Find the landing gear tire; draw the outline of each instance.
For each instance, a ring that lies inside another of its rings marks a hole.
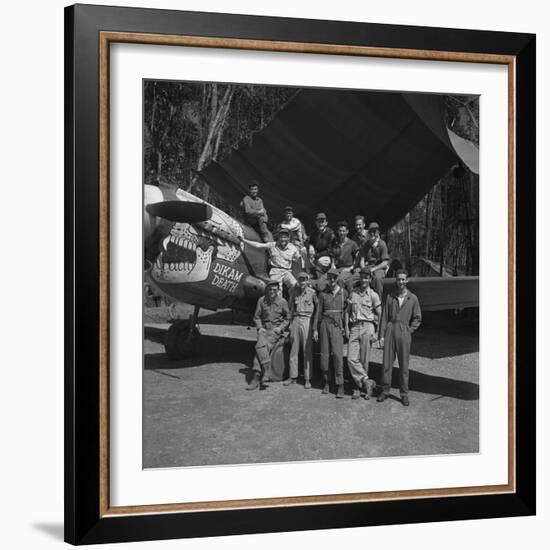
[[[191,329],[189,321],[185,320],[179,320],[171,325],[166,334],[164,342],[166,353],[169,359],[176,360],[192,357],[197,355],[198,351],[199,338],[200,334],[199,330],[196,326]]]

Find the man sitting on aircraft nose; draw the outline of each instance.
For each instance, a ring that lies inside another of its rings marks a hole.
[[[249,186],[249,194],[244,197],[241,202],[241,209],[245,223],[257,230],[263,242],[273,241],[273,238],[267,226],[268,218],[262,199],[258,196],[259,190],[258,181],[257,183],[254,179]]]
[[[269,255],[269,273],[270,279],[280,282],[289,290],[296,285],[297,282],[292,272],[294,263],[299,264],[303,270],[303,259],[297,247],[289,242],[290,237],[288,229],[280,228],[277,234],[277,242],[273,241],[264,243],[260,243],[243,238],[242,241],[255,248],[266,249]]]
[[[290,315],[288,304],[286,300],[279,295],[279,282],[272,280],[267,283],[265,296],[259,297],[254,316],[254,321],[258,333],[252,370],[253,370],[253,376],[246,389],[253,390],[260,386],[260,381],[270,369],[271,359],[271,353],[280,339],[284,337],[283,333],[288,326]]]

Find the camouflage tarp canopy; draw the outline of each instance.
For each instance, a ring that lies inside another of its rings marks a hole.
[[[297,216],[311,228],[316,212],[325,211],[331,226],[342,218],[352,222],[354,214],[363,214],[368,221],[377,220],[383,228],[389,228],[402,218],[459,159],[450,139],[444,120],[443,96],[431,94],[412,94],[350,90],[304,89],[299,92],[274,118],[264,129],[253,136],[251,145],[237,149],[220,161],[211,162],[201,173],[202,178],[231,203],[238,204],[252,179],[260,181],[260,193],[273,221],[280,219],[285,204],[293,205]],[[474,156],[478,150],[472,145]]]

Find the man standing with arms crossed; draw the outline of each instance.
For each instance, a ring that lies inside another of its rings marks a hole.
[[[409,361],[412,333],[420,326],[422,318],[418,298],[407,289],[408,279],[408,274],[405,270],[401,269],[396,272],[396,284],[397,290],[388,295],[384,305],[380,327],[380,346],[384,348],[383,359],[382,390],[377,399],[378,402],[383,402],[390,392],[393,366],[396,354],[398,359],[400,375],[400,392],[403,406],[409,406],[408,389]]]
[[[318,305],[318,301],[317,296],[314,290],[308,286],[309,275],[305,272],[300,272],[297,277],[299,283],[291,290],[289,299],[290,311],[290,340],[291,346],[289,362],[289,378],[282,383],[286,386],[295,384],[298,376],[298,360],[300,348],[302,349],[304,366],[304,389],[311,389],[312,359],[312,333],[313,325],[312,320],[315,315]]]
[[[369,399],[372,392],[373,381],[369,379],[368,375],[371,341],[374,337],[381,310],[380,297],[370,288],[371,274],[370,269],[366,267],[361,269],[359,286],[354,288],[352,292],[348,309],[348,314],[351,327],[348,337],[348,353],[347,360],[350,373],[358,388],[353,390],[352,399],[359,398],[361,390],[365,391],[365,399]]]
[[[340,399],[344,397],[343,356],[343,348],[344,318],[347,307],[347,292],[337,282],[339,274],[336,269],[330,269],[327,274],[328,285],[318,296],[319,303],[314,328],[313,338],[316,342],[320,335],[320,361],[324,379],[323,394],[329,394],[329,367],[330,357],[333,357],[335,380],[337,387],[336,397]],[[319,333],[317,329],[317,322],[320,318]]]
[[[253,376],[246,389],[253,390],[259,387],[261,379],[266,375],[270,368],[271,362],[271,352],[275,346],[283,336],[284,332],[288,326],[290,316],[287,301],[279,295],[279,283],[276,281],[268,281],[265,296],[259,297],[253,319],[257,330],[257,342],[255,346],[255,354],[253,362]]]

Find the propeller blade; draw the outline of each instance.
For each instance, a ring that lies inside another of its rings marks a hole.
[[[146,211],[150,214],[173,222],[186,223],[194,223],[203,222],[211,218],[212,214],[212,208],[209,204],[186,201],[174,200],[176,201],[166,201],[149,204],[145,207]]]

